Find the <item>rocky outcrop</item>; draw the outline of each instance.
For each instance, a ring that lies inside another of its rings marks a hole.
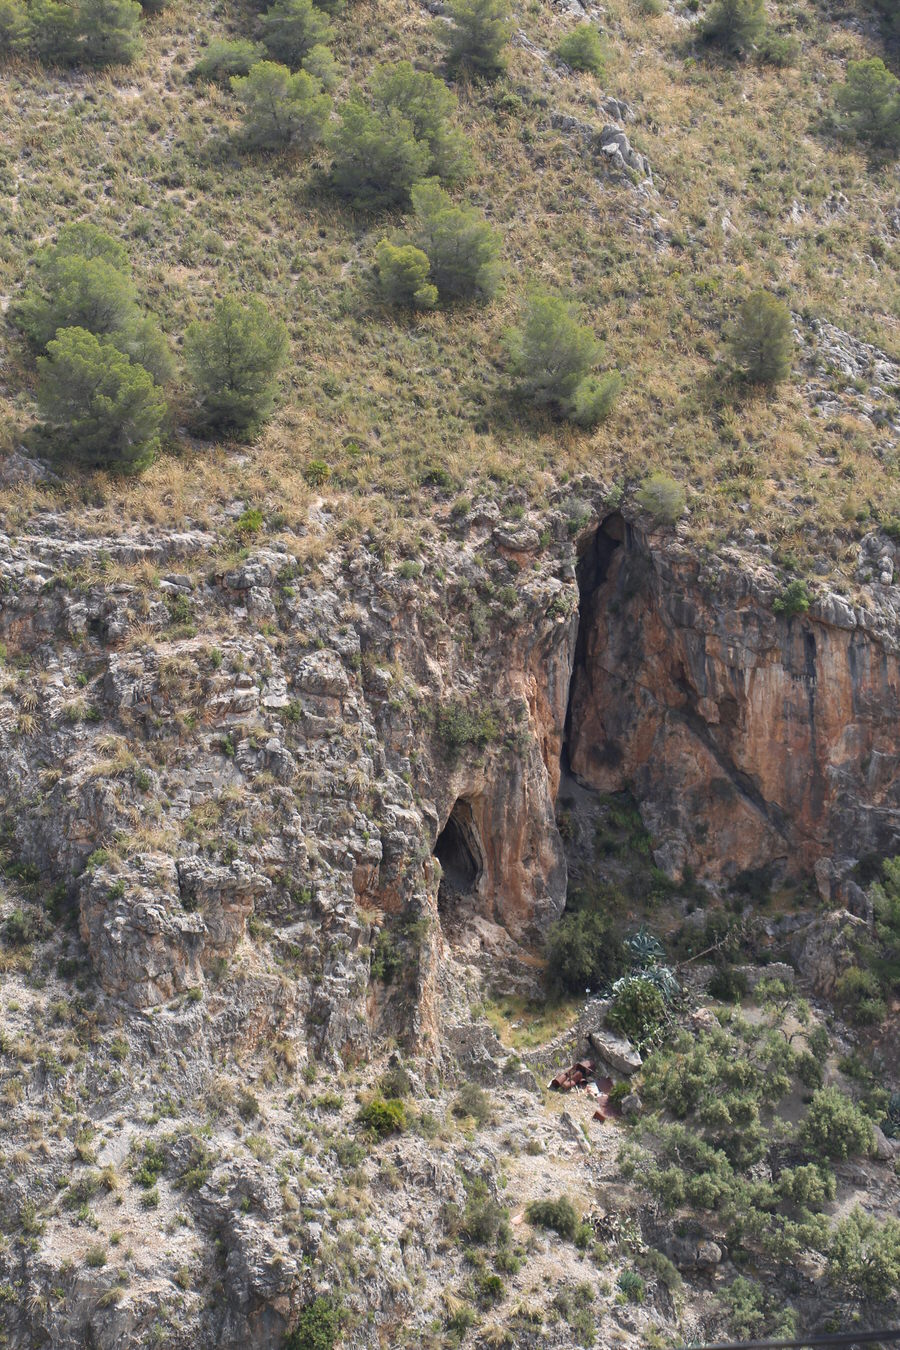
[[[893,591],[885,589],[870,610],[832,594],[794,617],[774,612],[780,582],[763,566],[750,571],[737,556],[699,557],[672,538],[654,540],[618,516],[609,518],[586,549],[581,566],[582,627],[570,709],[569,760],[579,780],[603,792],[632,788],[658,847],[657,862],[676,875],[688,865],[713,878],[771,865],[792,876],[811,870],[819,858],[889,851],[900,843],[900,750],[895,723],[900,681]]]

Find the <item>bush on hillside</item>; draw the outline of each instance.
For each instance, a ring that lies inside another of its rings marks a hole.
[[[36,278],[13,308],[13,320],[35,348],[43,349],[60,328],[81,327],[97,335],[108,335],[128,325],[137,313],[137,291],[130,277],[101,257],[86,257],[59,253],[52,249],[37,259]]]
[[[605,53],[603,43],[597,30],[592,23],[582,23],[562,38],[555,48],[556,54],[559,58],[574,70],[591,73],[598,77],[603,75],[605,67]]]
[[[598,909],[589,907],[565,912],[552,926],[548,934],[546,949],[548,983],[553,991],[581,994],[590,989],[594,989],[620,972],[622,968],[623,958],[621,942],[614,935],[609,917]]]
[[[227,40],[223,39],[214,39],[209,44],[190,72],[191,79],[207,81],[227,85],[232,76],[244,76],[248,74],[251,67],[263,58],[264,52],[260,45],[246,39]]]
[[[845,83],[837,88],[835,97],[844,131],[873,146],[896,151],[900,148],[900,80],[890,72],[880,58],[848,62]]]
[[[380,1140],[392,1134],[403,1132],[407,1126],[406,1107],[401,1099],[376,1097],[366,1105],[358,1113],[358,1120],[367,1130]]]
[[[830,1282],[843,1289],[860,1302],[883,1303],[896,1296],[900,1283],[900,1223],[895,1217],[880,1221],[865,1213],[857,1206],[845,1217],[836,1222],[831,1233],[827,1251],[827,1274]]]
[[[354,93],[339,109],[339,122],[328,139],[333,155],[332,182],[336,190],[360,209],[375,209],[407,204],[412,186],[427,175],[430,158],[429,148],[416,140],[409,122],[399,112],[381,113],[368,106],[359,93]]]
[[[329,139],[333,153],[332,181],[336,189],[360,208],[373,209],[408,203],[412,186],[431,175],[447,183],[465,178],[470,169],[470,157],[462,134],[451,122],[457,104],[454,96],[442,81],[431,75],[416,71],[409,62],[379,66],[372,77],[370,97],[356,89],[339,110],[339,122]]]
[[[380,295],[388,304],[415,309],[431,309],[436,305],[438,298],[437,288],[429,281],[430,262],[425,253],[411,244],[395,245],[383,238],[377,246],[375,252],[376,276]]]
[[[850,1098],[835,1086],[819,1088],[813,1095],[808,1112],[800,1132],[800,1141],[813,1158],[823,1155],[831,1159],[840,1160],[871,1153],[874,1145],[874,1135],[871,1121]]]
[[[330,97],[322,91],[318,81],[303,70],[293,75],[286,66],[269,61],[254,64],[246,77],[231,77],[231,87],[244,109],[242,133],[245,146],[254,150],[308,152],[323,138],[331,106]]]
[[[174,365],[169,347],[155,320],[140,311],[135,287],[128,273],[127,255],[122,244],[89,222],[78,222],[61,230],[57,244],[43,248],[35,259],[35,274],[19,302],[12,307],[11,318],[37,350],[43,350],[60,329],[77,327],[108,339],[128,357],[144,366],[159,384],[172,378]]]
[[[734,361],[747,380],[753,383],[772,386],[786,379],[790,373],[794,347],[791,318],[787,305],[783,301],[762,289],[753,293],[743,301],[729,335],[730,348]]]
[[[47,346],[47,355],[38,359],[37,404],[53,440],[59,444],[60,454],[82,466],[106,468],[115,472],[134,473],[146,466],[153,458],[160,443],[160,430],[166,411],[165,401],[149,372],[118,350],[108,338],[100,338],[82,328],[62,328]]]
[[[622,389],[623,379],[616,370],[599,375],[589,375],[580,382],[570,400],[567,409],[568,420],[586,429],[594,429],[609,416]]]
[[[51,65],[81,65],[104,67],[127,63],[133,60],[140,50],[141,5],[134,0],[78,0],[67,4],[62,0],[34,0],[26,7],[13,0],[4,0],[0,10],[0,53],[15,54],[26,51],[38,60]]]
[[[785,585],[782,591],[773,601],[773,612],[777,615],[789,618],[806,613],[809,609],[811,597],[806,582],[801,578],[796,578]]]
[[[607,1018],[608,1024],[639,1046],[643,1045],[653,1037],[665,1020],[666,1011],[663,996],[657,987],[647,979],[635,977],[618,982]]]
[[[764,0],[714,0],[701,29],[703,37],[708,41],[715,43],[734,55],[743,55],[760,42],[765,32],[766,25]]]
[[[276,0],[261,19],[262,41],[271,59],[285,64],[293,69],[299,69],[307,55],[317,46],[326,44],[332,39],[334,32],[325,14],[310,0]]]
[[[576,1237],[580,1224],[579,1215],[568,1197],[561,1196],[555,1200],[533,1201],[526,1206],[525,1217],[531,1225],[555,1231],[559,1236],[572,1240]]]
[[[270,315],[267,304],[256,296],[244,301],[231,297],[218,302],[209,321],[192,323],[185,334],[184,347],[186,364],[193,386],[196,407],[195,420],[197,426],[209,433],[228,433],[238,436],[249,435],[268,416],[274,403],[276,376],[287,358],[288,336],[285,324]]]
[[[333,1350],[338,1340],[343,1311],[341,1306],[333,1296],[320,1295],[315,1297],[301,1308],[296,1324],[284,1341],[283,1350]]]
[[[305,56],[302,63],[302,69],[319,82],[326,91],[332,90],[338,82],[339,76],[339,69],[338,64],[330,48],[323,44],[315,44]]]
[[[413,243],[428,257],[432,280],[442,300],[474,299],[487,300],[493,297],[499,284],[501,236],[475,207],[455,204],[435,180],[429,180],[414,187],[411,193],[414,221]]]
[[[643,481],[636,494],[636,500],[639,506],[659,523],[674,524],[684,513],[686,499],[683,487],[666,474],[654,473]]]
[[[875,1025],[883,1021],[887,1014],[887,1007],[882,994],[880,983],[873,972],[856,966],[851,966],[838,979],[835,986],[835,1001],[842,1010],[850,1022],[857,1026]]]
[[[506,69],[504,50],[512,34],[514,26],[509,0],[451,0],[450,9],[451,27],[441,29],[441,37],[447,49],[447,67],[453,73],[466,72],[485,78],[493,78]]]
[[[83,41],[80,53],[81,63],[101,67],[129,63],[140,51],[140,24],[142,13],[141,6],[134,0],[78,0],[77,8],[79,28]]]
[[[27,10],[22,0],[0,0],[0,57],[8,57],[18,55],[27,50],[30,30]]]
[[[539,292],[532,295],[527,304],[523,321],[519,327],[509,332],[505,338],[508,361],[519,395],[537,407],[548,407],[564,416],[575,416],[584,421],[586,412],[596,394],[596,387],[590,384],[592,368],[600,359],[603,349],[590,328],[580,323],[571,305],[560,297]],[[602,408],[605,400],[599,398],[594,405]]]
[[[434,176],[446,183],[461,181],[471,170],[470,154],[462,133],[452,122],[458,108],[456,97],[442,80],[428,73],[415,70],[410,61],[402,61],[394,65],[380,65],[372,76],[371,89],[373,106],[384,115],[396,111],[407,121],[417,142],[426,145],[430,155],[427,176]]]

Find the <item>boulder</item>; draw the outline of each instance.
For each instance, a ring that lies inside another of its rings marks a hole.
[[[594,1049],[610,1067],[625,1075],[629,1076],[637,1072],[642,1067],[642,1059],[639,1053],[626,1038],[619,1036],[604,1027],[588,1033],[588,1040]]]

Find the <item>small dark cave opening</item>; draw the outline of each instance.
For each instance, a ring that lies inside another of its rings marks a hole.
[[[464,799],[459,799],[454,806],[448,819],[435,844],[434,853],[441,865],[442,873],[438,895],[438,908],[441,919],[450,919],[462,901],[475,898],[483,869],[483,857],[479,839],[473,821],[471,805]]]

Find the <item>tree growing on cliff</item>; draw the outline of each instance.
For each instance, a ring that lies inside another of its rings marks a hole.
[[[271,315],[263,299],[253,297],[244,302],[233,296],[218,302],[209,321],[192,323],[186,331],[184,345],[186,365],[193,386],[196,425],[207,433],[229,433],[240,437],[248,435],[269,415],[274,403],[276,378],[287,357],[288,333],[284,323]]]
[[[730,349],[735,363],[749,382],[772,387],[787,378],[790,373],[794,348],[794,342],[790,312],[783,301],[763,290],[757,290],[743,301],[729,334]]]
[[[447,49],[447,67],[453,73],[468,72],[479,77],[494,78],[506,69],[504,50],[512,34],[514,25],[509,0],[452,0],[450,7],[451,24],[449,28],[441,27],[441,37]]]

